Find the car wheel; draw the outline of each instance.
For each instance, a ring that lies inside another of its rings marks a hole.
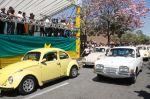
[[[24,95],[32,93],[34,90],[35,92],[36,86],[36,82],[35,78],[31,76],[28,76],[24,78],[21,82],[18,88],[19,92],[20,93]]]
[[[134,76],[130,78],[130,81],[131,83],[135,83],[137,79],[138,71],[137,69],[136,72]]]
[[[70,71],[70,77],[73,78],[77,77],[78,73],[78,68],[75,66],[73,66]]]
[[[103,78],[103,76],[99,74],[97,74],[97,78],[99,79]]]

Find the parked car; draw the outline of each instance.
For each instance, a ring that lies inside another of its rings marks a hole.
[[[140,57],[140,54],[137,48],[135,47],[126,46],[122,47],[116,47],[111,49],[107,56],[107,57],[104,58],[95,62],[95,64],[94,68],[95,72],[99,78],[103,76],[109,77],[112,78],[129,78],[132,83],[134,83],[136,81],[138,73],[142,70],[143,62],[142,57]]]
[[[149,59],[150,57],[150,46],[148,45],[138,45],[137,48],[138,48],[142,58],[145,59]]]
[[[37,49],[27,52],[24,57],[23,57],[21,62],[18,62],[10,65],[0,70],[0,90],[5,90],[16,89],[22,94],[29,94],[31,93],[37,89],[37,86],[42,86],[46,83],[57,78],[68,76],[73,77],[71,78],[77,77],[79,68],[79,66],[76,60],[71,59],[71,58],[64,50],[56,48],[40,48],[42,49]]]
[[[111,48],[107,47],[103,46],[104,47],[95,47],[93,52],[91,53],[87,56],[86,56],[82,59],[82,63],[85,65],[94,65],[94,64],[96,60],[100,60],[101,58],[105,57],[106,53],[108,53],[110,49]]]

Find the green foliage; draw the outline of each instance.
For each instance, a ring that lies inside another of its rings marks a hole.
[[[114,41],[116,43],[122,43],[120,42],[124,43],[131,44],[129,43],[136,44],[150,44],[150,37],[149,37],[144,34],[143,33],[141,30],[139,30],[135,33],[129,32],[122,35],[122,36],[119,40],[119,38],[116,34],[112,36],[112,41]]]

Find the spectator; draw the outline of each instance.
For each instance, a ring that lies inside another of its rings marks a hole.
[[[29,27],[29,35],[33,36],[34,34],[34,26],[35,28],[34,24],[35,18],[34,20],[35,15],[32,13],[30,13],[29,21],[30,19],[29,24],[30,24]]]
[[[28,32],[29,24],[28,26],[29,20],[29,18],[27,17],[25,12],[23,12],[22,17],[23,15],[23,19],[22,20],[24,24],[24,34],[27,35],[28,35],[29,31]]]
[[[4,33],[5,21],[4,23],[3,19],[5,15],[6,17],[5,8],[1,8],[0,17],[0,34],[4,34]]]
[[[22,18],[23,20],[22,12],[20,11],[18,11],[17,18],[17,22],[18,20],[17,25],[17,32],[19,35],[23,35],[24,31],[24,26],[23,22]]]
[[[24,11],[22,15],[23,17],[22,21],[26,23],[28,23],[29,20],[28,17],[27,17],[25,12]]]
[[[13,36],[14,33],[15,25],[14,21],[15,17],[15,11],[13,7],[9,7],[8,11],[7,12],[8,17],[9,15],[9,20],[11,21],[7,22],[7,32],[8,34],[12,34]]]
[[[50,31],[50,21],[48,17],[47,16],[44,22],[45,24],[45,36],[51,36]]]
[[[43,20],[40,20],[40,36],[44,36],[43,37],[46,35],[44,29],[44,24]]]
[[[88,56],[86,55],[90,54],[90,48],[88,47],[86,47],[83,52],[83,56]]]

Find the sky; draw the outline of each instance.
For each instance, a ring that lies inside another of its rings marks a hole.
[[[144,20],[145,23],[143,27],[139,29],[142,30],[143,32],[143,33],[149,36],[150,36],[150,11],[147,15],[147,16]],[[150,8],[150,0],[145,0],[146,4],[147,7]]]

